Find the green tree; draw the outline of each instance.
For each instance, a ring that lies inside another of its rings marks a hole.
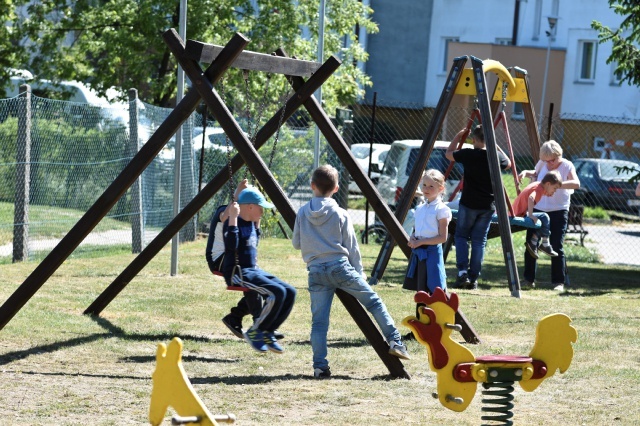
[[[8,83],[10,77],[14,74],[13,70],[21,68],[26,62],[27,58],[27,50],[20,46],[19,35],[16,33],[14,24],[18,19],[17,10],[25,4],[25,0],[0,0],[0,22],[5,24],[0,26],[0,84],[0,97],[4,97],[6,84]]]
[[[626,16],[624,20],[615,31],[597,21],[592,21],[592,28],[599,30],[599,42],[602,43],[610,41],[613,43],[612,53],[607,60],[607,64],[617,62],[616,72],[621,76],[621,83],[626,80],[629,85],[640,86],[640,49],[637,47],[640,42],[640,3],[636,0],[609,0],[610,7],[619,15]],[[636,175],[632,176],[629,180],[635,182],[640,180],[640,170]],[[620,174],[623,169],[616,168]]]
[[[13,68],[27,68],[39,78],[46,78],[56,81],[72,79],[85,82],[103,96],[111,86],[120,89],[124,98],[126,88],[138,88],[141,99],[159,106],[172,106],[176,91],[176,61],[162,40],[161,33],[170,28],[178,28],[179,0],[43,0],[30,4],[25,19],[9,13],[0,16],[12,23],[13,40],[20,40],[21,51],[30,53],[30,59],[16,54],[10,58]],[[315,60],[317,41],[319,0],[256,0],[189,0],[187,16],[187,38],[217,44],[225,44],[237,30],[252,39],[247,50],[269,53],[280,47],[300,59]],[[373,33],[378,29],[370,18],[371,10],[357,0],[344,0],[337,2],[328,2],[325,38],[325,53],[338,55],[344,63],[322,90],[327,108],[350,104],[371,81],[356,67],[357,61],[366,61],[367,55],[357,41],[355,28],[359,27]],[[246,103],[241,72],[232,73],[226,86],[230,97],[239,105]],[[261,96],[267,77],[259,76],[248,85],[253,98]],[[269,96],[282,95],[286,82],[271,83]],[[352,43],[347,47],[341,46],[345,36],[351,37]],[[0,0],[9,6],[24,0]]]
[[[616,72],[621,76],[621,82],[626,81],[631,85],[640,86],[640,51],[637,44],[640,43],[640,3],[636,0],[609,0],[609,5],[617,15],[626,16],[617,29],[612,29],[595,20],[591,23],[593,28],[599,31],[599,42],[604,43],[610,41],[613,43],[612,53],[607,60],[607,64],[617,62]]]

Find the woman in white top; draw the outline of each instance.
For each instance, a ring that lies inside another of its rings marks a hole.
[[[552,197],[545,196],[536,204],[534,211],[546,212],[549,216],[551,234],[549,239],[552,246],[558,252],[558,256],[551,259],[551,280],[555,290],[564,292],[564,286],[569,284],[567,279],[565,254],[563,248],[563,243],[567,228],[571,195],[580,185],[573,163],[562,157],[563,151],[559,144],[553,139],[544,143],[540,149],[540,159],[534,170],[525,170],[520,173],[520,179],[527,177],[534,181],[540,181],[549,171],[556,170],[560,173],[562,180],[560,187]],[[525,250],[525,261],[523,287],[535,287],[535,279],[537,266],[536,259]],[[527,230],[527,242],[531,237],[532,230]]]

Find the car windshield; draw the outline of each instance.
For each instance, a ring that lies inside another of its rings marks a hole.
[[[600,164],[600,172],[602,179],[612,179],[627,180],[636,174],[638,170],[638,166],[632,163],[626,162],[608,162]],[[621,169],[626,166],[628,168],[625,170]],[[635,168],[636,171],[632,171],[631,168]]]
[[[398,171],[398,164],[403,153],[406,148],[401,145],[392,145],[389,152],[388,152],[385,160],[383,169],[382,174],[391,177],[395,177]]]
[[[352,146],[351,149],[353,156],[357,159],[364,159],[368,157],[369,155],[370,150],[368,146]]]

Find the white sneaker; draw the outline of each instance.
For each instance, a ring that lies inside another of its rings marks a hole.
[[[554,287],[554,289],[555,291],[564,292],[564,284],[559,284]]]
[[[390,346],[388,353],[399,358],[407,360],[411,359],[407,351],[407,350],[406,346],[401,343],[403,342],[397,341],[392,341],[389,346]]]

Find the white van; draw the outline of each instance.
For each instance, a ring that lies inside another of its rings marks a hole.
[[[405,185],[412,170],[423,142],[422,140],[399,140],[392,143],[379,178],[377,188],[383,198],[390,206],[396,206]],[[436,169],[444,173],[451,162],[445,157],[445,153],[450,144],[448,141],[436,141],[433,148],[427,164],[427,169]],[[463,170],[461,165],[456,163],[445,184],[445,191],[444,200],[447,201],[450,195],[455,189],[461,179]],[[464,144],[463,148],[472,148],[471,144]]]

